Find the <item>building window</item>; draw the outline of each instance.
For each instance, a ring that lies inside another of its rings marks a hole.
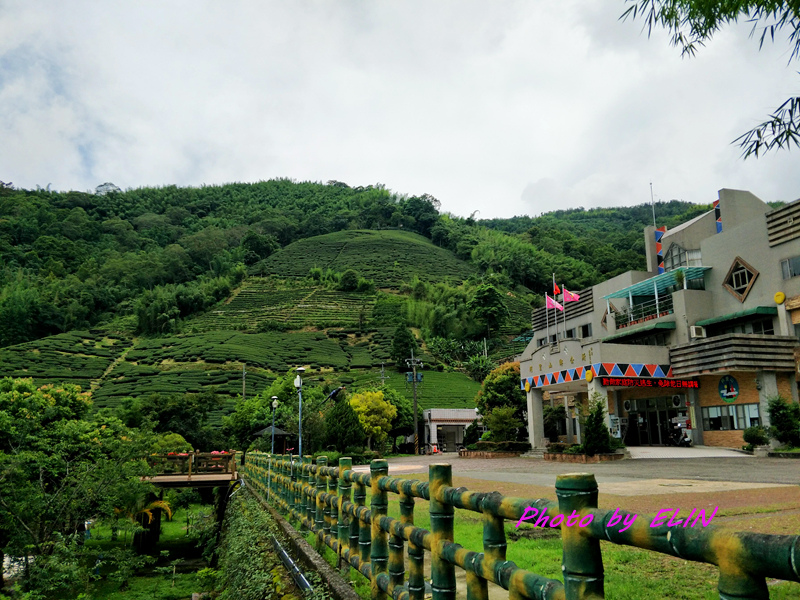
[[[665,271],[670,271],[683,266],[701,266],[701,254],[700,250],[686,250],[674,242],[669,248],[664,258],[664,265]]]
[[[544,346],[547,342],[547,339],[545,338],[539,338],[537,341],[537,346],[540,347]]]
[[[583,338],[588,338],[592,336],[592,328],[591,323],[583,325],[579,326],[580,332],[580,337]]]
[[[744,302],[759,273],[745,261],[739,257],[736,257],[724,281],[723,286],[741,302]]]
[[[686,266],[687,262],[687,258],[686,251],[678,245],[673,243],[667,252],[664,258],[664,267],[666,272],[682,266]]]
[[[793,257],[781,261],[781,266],[783,279],[789,279],[796,276],[800,275],[800,256]]]
[[[758,404],[744,404],[742,405],[714,406],[701,408],[704,431],[743,430],[752,426],[759,426],[761,422]]]
[[[745,322],[739,323],[722,328],[713,330],[713,335],[740,334],[775,335],[773,319],[764,319],[764,320]]]
[[[575,334],[576,332],[575,328],[571,328],[573,329],[566,330],[565,333],[565,338],[567,339],[571,339],[575,338]]]

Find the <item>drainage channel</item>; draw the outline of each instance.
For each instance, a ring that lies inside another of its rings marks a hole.
[[[272,540],[273,546],[279,557],[297,586],[299,588],[307,595],[313,594],[313,588],[293,560],[283,548],[275,536],[272,536]]]

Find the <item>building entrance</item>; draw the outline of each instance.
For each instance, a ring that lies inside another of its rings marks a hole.
[[[628,426],[625,438],[625,444],[630,446],[647,445],[669,445],[670,436],[675,435],[680,425],[685,426],[688,415],[688,411],[685,406],[685,397],[681,395],[667,397],[640,399],[625,401],[625,407],[628,411]]]

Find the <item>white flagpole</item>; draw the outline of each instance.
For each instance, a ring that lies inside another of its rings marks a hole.
[[[550,344],[549,335],[549,314],[547,304],[547,300],[548,296],[546,293],[546,304],[545,308],[546,312],[546,344],[548,345]]]

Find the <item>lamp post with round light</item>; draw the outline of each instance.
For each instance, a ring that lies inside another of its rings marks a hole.
[[[271,465],[274,455],[274,448],[275,426],[275,411],[278,406],[278,400],[277,396],[272,396],[272,420],[271,443],[271,451],[269,463],[268,483],[267,494],[267,501],[269,501],[270,492],[271,488]]]

